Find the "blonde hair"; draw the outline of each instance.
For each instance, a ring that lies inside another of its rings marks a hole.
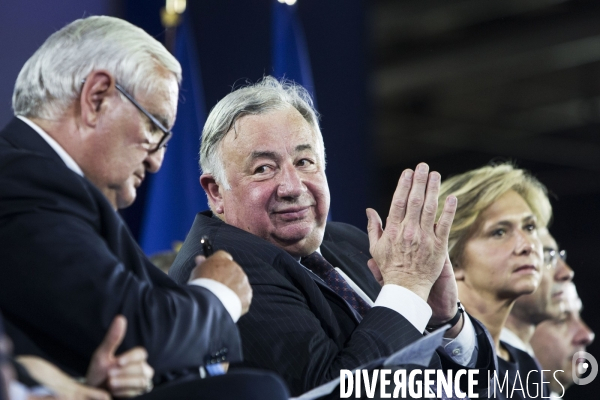
[[[523,169],[519,169],[509,163],[486,166],[450,178],[442,183],[439,195],[437,215],[440,215],[444,206],[444,200],[449,194],[457,197],[458,202],[456,214],[452,225],[449,237],[449,252],[452,263],[456,265],[460,258],[465,241],[469,238],[473,227],[480,214],[506,192],[513,190],[523,197],[537,219],[538,227],[546,227],[552,218],[552,210],[545,186],[529,173]]]

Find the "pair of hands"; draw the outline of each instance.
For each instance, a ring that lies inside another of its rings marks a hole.
[[[23,356],[16,358],[28,371],[32,377],[55,393],[57,397],[47,397],[65,400],[110,400],[111,396],[120,397],[132,397],[143,394],[152,389],[152,379],[154,372],[147,362],[147,351],[141,347],[137,347],[117,356],[116,351],[125,336],[127,324],[126,318],[119,314],[113,321],[103,341],[93,354],[87,373],[85,384],[74,380],[48,361],[32,356]]]
[[[378,213],[372,209],[367,209],[368,225],[367,229],[370,243],[370,252],[373,258],[367,264],[380,284],[395,284],[407,288],[428,302],[433,312],[429,325],[438,325],[451,319],[457,311],[457,286],[448,253],[448,238],[458,202],[454,196],[447,196],[439,221],[435,222],[441,178],[438,172],[429,172],[428,164],[420,163],[414,171],[408,169],[403,171],[394,194],[385,229]]]

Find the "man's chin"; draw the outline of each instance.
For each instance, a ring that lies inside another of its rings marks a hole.
[[[320,247],[323,237],[324,230],[320,229],[314,228],[306,231],[301,230],[290,232],[286,235],[281,234],[272,236],[272,242],[293,256],[299,258],[306,256],[314,252]]]
[[[118,209],[122,209],[126,208],[130,206],[134,203],[137,194],[135,189],[132,189],[125,192],[126,193],[120,192],[117,195],[117,207]]]

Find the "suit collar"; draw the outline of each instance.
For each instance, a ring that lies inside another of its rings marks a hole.
[[[84,177],[84,174],[80,167],[67,151],[52,137],[39,126],[32,121],[25,117],[21,116],[15,116],[19,119],[24,122],[28,125],[45,140],[48,144],[59,156],[68,168],[79,175]]]
[[[23,121],[15,117],[14,117],[0,134],[0,137],[3,138],[13,146],[17,148],[28,150],[45,155],[64,165],[65,163],[61,158],[43,138],[39,134]]]

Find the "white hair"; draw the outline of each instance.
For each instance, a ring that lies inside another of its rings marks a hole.
[[[306,89],[296,83],[284,79],[280,81],[271,76],[266,76],[259,82],[237,89],[220,100],[211,111],[204,126],[200,150],[200,166],[203,172],[211,174],[217,182],[227,190],[231,189],[226,176],[220,148],[220,143],[231,129],[235,129],[235,122],[240,118],[246,115],[257,115],[292,107],[296,109],[309,124],[315,133],[322,149],[323,165],[325,165],[325,151],[324,144],[318,121],[318,113],[314,108],[312,98]]]
[[[50,36],[25,64],[21,70],[15,84],[13,96],[13,108],[15,115],[47,119],[57,119],[79,96],[83,80],[94,70],[104,69],[111,73],[119,84],[125,87],[128,92],[134,94],[140,89],[151,92],[157,89],[166,71],[172,73],[179,83],[181,79],[181,65],[165,48],[162,44],[141,29],[121,19],[105,16],[93,16],[74,21]]]

